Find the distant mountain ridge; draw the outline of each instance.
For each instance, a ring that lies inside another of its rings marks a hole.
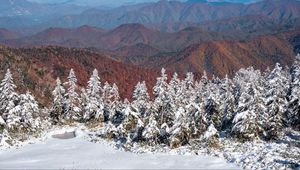
[[[272,19],[280,22],[284,22],[288,23],[289,21],[300,17],[300,2],[295,0],[287,0],[283,1],[273,0],[266,0],[259,2],[246,5],[245,4],[227,3],[220,5],[214,5],[207,3],[193,3],[174,1],[166,1],[163,0],[156,3],[149,3],[142,5],[135,5],[125,6],[108,10],[99,10],[95,9],[86,11],[78,15],[70,15],[47,22],[45,25],[49,25],[55,27],[77,27],[83,25],[89,25],[109,29],[111,29],[127,23],[139,23],[147,26],[156,25],[160,25],[176,23],[200,23],[210,21],[227,19],[251,15],[258,15]]]
[[[172,33],[162,32],[150,29],[140,24],[124,24],[112,30],[106,30],[99,28],[87,26],[82,26],[74,29],[66,28],[49,28],[32,36],[15,39],[2,40],[2,43],[8,45],[15,47],[28,47],[39,46],[56,45],[68,47],[74,47],[87,48],[91,47],[103,50],[112,51],[126,47],[131,47],[139,44],[143,44],[148,47],[157,49],[161,52],[174,51],[180,50],[192,44],[206,41],[217,40],[232,39],[233,36],[228,36],[215,32],[205,31],[197,27],[188,27],[178,32]]]
[[[132,5],[127,5],[110,9],[100,9],[88,7],[78,6],[71,3],[51,4],[43,4],[35,3],[24,0],[1,0],[0,13],[0,27],[9,28],[16,28],[33,27],[32,29],[38,28],[41,30],[51,27],[59,27],[72,28],[79,27],[83,25],[87,25],[99,27],[107,29],[113,29],[123,24],[134,23],[139,23],[150,27],[154,25],[159,26],[158,29],[164,25],[172,25],[176,23],[181,23],[185,24],[192,23],[200,23],[247,16],[252,15],[267,17],[276,21],[288,23],[292,20],[300,17],[300,1],[294,0],[287,0],[283,1],[275,0],[265,0],[250,4],[232,3],[221,3],[218,1],[209,1],[207,2],[194,0],[186,2],[161,0],[157,2],[140,3]]]
[[[0,0],[0,27],[11,28],[27,27],[40,24],[52,19],[61,17],[67,15],[74,14],[78,14],[89,8],[68,4],[42,4],[38,3],[30,2],[26,0]]]

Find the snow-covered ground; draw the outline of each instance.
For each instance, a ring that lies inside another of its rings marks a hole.
[[[4,169],[14,169],[18,168],[31,169],[39,169],[43,168],[52,169],[80,169],[84,168],[111,169],[166,169],[170,168],[177,169],[240,169],[233,164],[227,163],[225,159],[201,155],[180,155],[161,153],[156,153],[134,154],[134,153],[117,150],[106,142],[105,141],[96,143],[88,142],[86,133],[84,131],[77,129],[75,138],[67,139],[59,139],[51,137],[54,135],[64,133],[66,129],[58,130],[51,131],[45,134],[41,141],[33,144],[29,144],[18,148],[13,148],[2,150],[0,150],[0,167]],[[75,129],[70,129],[66,131],[71,131]]]

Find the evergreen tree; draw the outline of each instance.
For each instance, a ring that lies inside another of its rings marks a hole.
[[[186,74],[186,77],[184,81],[182,81],[182,85],[181,86],[182,90],[181,90],[183,94],[181,95],[183,96],[182,101],[184,105],[186,105],[192,102],[194,102],[195,98],[193,97],[195,97],[194,93],[195,95],[194,88],[194,77],[193,73],[190,73],[190,72]]]
[[[231,80],[229,79],[227,75],[226,75],[222,82],[221,89],[220,97],[221,105],[219,110],[223,116],[222,121],[222,130],[223,130],[230,127],[232,122],[234,113],[235,105],[234,97],[233,92],[233,84]]]
[[[40,127],[40,122],[41,124],[39,117],[40,110],[38,104],[38,103],[28,90],[27,93],[20,96],[20,101],[18,105],[20,113],[16,114],[19,115],[21,118],[21,125],[26,128],[30,128],[30,129],[34,130]]]
[[[113,122],[115,120],[113,120],[116,114],[121,111],[121,105],[118,86],[114,83],[111,89],[111,96],[112,96],[110,100],[111,100],[110,111],[109,119]]]
[[[134,107],[136,107],[143,117],[146,113],[149,108],[148,104],[149,104],[150,99],[146,85],[145,81],[141,83],[139,81],[138,83],[135,87],[133,94],[133,102],[132,102]]]
[[[175,114],[176,116],[173,127],[170,130],[170,135],[171,133],[170,140],[170,144],[171,148],[176,148],[180,146],[184,145],[188,143],[190,138],[191,138],[192,132],[190,127],[190,123],[188,117],[184,108],[180,107],[176,113]]]
[[[144,128],[144,124],[141,118],[141,116],[139,112],[133,108],[128,100],[127,99],[124,103],[124,109],[123,111],[124,115],[124,119],[122,123],[122,126],[128,135],[129,137],[128,139],[131,141],[137,141],[141,140],[142,136],[142,131]]]
[[[200,81],[197,82],[196,80],[195,85],[195,102],[198,103],[202,103],[204,102],[204,98],[206,98],[208,93],[207,90],[208,90],[207,86],[209,82],[209,80],[208,80],[206,72],[204,71],[203,75],[200,80]]]
[[[208,122],[213,122],[216,127],[220,128],[221,126],[222,116],[219,111],[220,103],[219,104],[220,100],[218,98],[219,91],[219,87],[211,81],[206,86],[205,92],[203,95],[203,102],[205,107],[205,111],[207,116]]]
[[[111,91],[112,93],[112,88],[110,84],[107,82],[105,82],[103,87],[102,90],[102,97],[104,105],[104,113],[105,121],[109,120],[109,118],[110,118],[112,114],[111,112],[112,98],[113,97]]]
[[[169,101],[169,108],[165,108],[167,109],[165,111],[169,113],[167,114],[166,115],[166,122],[170,128],[171,126],[172,128],[174,122],[175,114],[174,114],[178,109],[179,107],[183,107],[183,100],[184,94],[182,90],[184,89],[182,87],[181,89],[182,83],[178,77],[177,73],[175,72],[167,87],[167,90],[166,97]]]
[[[71,69],[68,78],[68,82],[66,83],[68,87],[68,89],[65,95],[66,97],[66,105],[65,118],[68,119],[74,120],[78,120],[82,117],[81,116],[80,99],[78,93],[76,92],[77,86],[77,79],[73,69]]]
[[[254,88],[252,83],[249,83],[243,92],[242,93],[239,100],[237,112],[233,120],[233,125],[232,132],[237,136],[242,139],[248,139],[246,140],[252,139],[258,136],[257,113],[256,115],[255,111]]]
[[[170,106],[169,104],[169,100],[167,94],[167,85],[168,87],[167,80],[167,75],[164,68],[162,68],[161,72],[161,76],[157,78],[157,81],[154,87],[153,88],[153,93],[155,97],[154,103],[154,108],[157,113],[158,113],[159,117],[159,123],[160,125],[167,122],[167,118],[169,113],[168,111]]]
[[[56,82],[56,86],[53,92],[52,91],[53,100],[52,105],[50,111],[50,116],[52,120],[54,123],[58,123],[63,117],[63,115],[65,111],[65,102],[66,104],[65,95],[65,89],[63,87],[59,78],[57,78]]]
[[[158,142],[160,131],[158,127],[158,124],[154,115],[155,114],[151,114],[149,119],[148,122],[148,123],[145,127],[145,129],[142,134],[143,138],[147,140],[146,141],[151,145],[154,145],[158,143]]]
[[[0,116],[2,116],[4,120],[6,120],[8,116],[10,110],[12,110],[15,106],[15,105],[18,101],[18,95],[15,91],[16,85],[14,84],[12,75],[9,69],[7,69],[5,76],[0,85]]]
[[[288,119],[290,124],[300,130],[300,98],[299,100],[300,92],[300,54],[298,54],[295,58],[295,60],[292,66],[290,71],[291,73],[291,82],[290,91],[289,104],[289,108],[287,116]]]
[[[233,125],[232,132],[237,136],[244,140],[244,139],[248,140],[259,137],[259,134],[262,133],[263,119],[263,115],[265,111],[263,91],[263,79],[259,70],[254,70],[251,66],[250,68],[245,69],[241,69],[237,74],[235,78],[235,85],[239,90],[239,96],[235,116],[233,120]]]
[[[191,134],[192,132],[192,138],[198,138],[207,128],[208,122],[206,118],[205,108],[204,103],[195,103],[193,102],[191,103],[185,107],[186,113],[187,113],[190,124]]]
[[[275,67],[268,77],[267,76],[265,88],[266,90],[266,106],[267,110],[265,113],[266,121],[267,119],[265,130],[266,128],[267,134],[267,138],[274,139],[272,138],[277,138],[280,134],[283,127],[283,117],[287,110],[287,106],[288,104],[287,99],[287,95],[289,87],[289,80],[285,75],[284,71],[278,62]]]
[[[87,90],[86,95],[86,102],[84,110],[85,110],[84,115],[84,119],[86,120],[95,119],[99,119],[100,121],[104,121],[104,106],[102,98],[100,97],[101,85],[100,79],[98,75],[98,71],[95,69],[93,72],[93,73],[88,82]]]

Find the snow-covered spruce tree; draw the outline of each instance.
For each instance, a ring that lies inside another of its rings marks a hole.
[[[265,95],[266,93],[266,106],[267,110],[264,117],[266,117],[265,129],[267,133],[267,138],[270,139],[276,139],[281,133],[282,127],[283,129],[283,124],[284,116],[287,111],[288,102],[287,99],[287,95],[289,87],[289,79],[284,72],[283,68],[281,67],[279,63],[277,63],[275,67],[270,74],[266,79],[265,90],[266,90]]]
[[[160,131],[158,127],[158,123],[157,122],[154,114],[150,114],[149,117],[148,123],[146,125],[144,130],[142,134],[143,138],[147,141],[148,144],[153,145],[157,144],[159,140]]]
[[[105,82],[103,87],[102,90],[102,97],[104,105],[104,113],[105,121],[109,121],[107,120],[114,121],[112,120],[117,110],[118,111],[120,109],[119,102],[120,97],[119,95],[118,88],[116,84],[113,84],[112,86],[107,82]]]
[[[144,128],[144,124],[141,118],[141,116],[139,112],[134,108],[131,106],[130,102],[126,99],[125,98],[124,104],[124,108],[122,112],[124,113],[124,119],[122,123],[122,127],[125,131],[126,134],[128,134],[128,140],[131,141],[136,142],[141,140],[142,138],[142,131]]]
[[[118,86],[114,83],[111,89],[111,96],[110,101],[111,99],[110,112],[109,119],[111,122],[115,122],[116,114],[122,110],[122,108],[120,100],[119,91]]]
[[[5,75],[0,85],[0,116],[5,120],[7,119],[9,112],[9,111],[13,109],[18,100],[18,95],[15,91],[16,85],[14,84],[12,75],[9,69],[8,68]]]
[[[190,126],[191,122],[189,121],[188,116],[184,108],[180,107],[176,113],[175,114],[176,116],[173,127],[170,130],[170,147],[172,148],[176,148],[180,146],[184,145],[188,143],[191,137],[192,133]]]
[[[98,75],[98,71],[95,69],[93,72],[93,73],[88,82],[87,90],[86,91],[86,102],[84,110],[84,115],[83,117],[85,121],[88,121],[92,119],[94,120],[98,120],[102,122],[104,121],[104,106],[102,98],[100,95],[101,89],[101,84],[100,79]]]
[[[66,102],[65,97],[65,90],[61,83],[61,81],[58,77],[56,81],[56,86],[52,93],[53,98],[52,105],[50,111],[50,116],[53,123],[59,123],[63,117],[65,110],[65,106]]]
[[[108,121],[114,114],[114,112],[113,114],[111,110],[112,102],[112,89],[111,85],[107,82],[105,82],[103,87],[102,90],[102,97],[104,104],[104,113],[105,121]]]
[[[297,55],[293,64],[290,71],[291,75],[291,84],[290,89],[289,104],[289,108],[287,114],[287,118],[289,121],[288,123],[297,128],[300,130],[300,54],[297,54]]]
[[[187,112],[188,119],[190,123],[190,128],[192,135],[191,133],[191,138],[199,138],[207,128],[208,124],[208,122],[206,118],[205,108],[204,103],[197,103],[193,102],[185,106],[186,114]]]
[[[183,95],[181,86],[182,84],[176,72],[175,72],[167,87],[167,90],[166,97],[169,101],[169,107],[164,111],[168,112],[166,119],[167,120],[166,122],[170,128],[173,124],[175,117],[175,113],[178,109],[178,108],[182,106],[183,108],[183,100],[182,102]]]
[[[183,96],[182,101],[184,105],[186,105],[192,102],[194,102],[195,98],[193,97],[195,97],[194,93],[195,95],[194,88],[194,77],[193,73],[190,72],[186,74],[186,78],[182,81],[181,89],[182,88],[181,92],[183,93],[182,96]]]
[[[223,115],[222,122],[221,130],[224,130],[230,127],[231,127],[231,123],[233,119],[234,112],[235,106],[235,102],[233,92],[233,83],[231,79],[229,79],[227,75],[226,75],[222,82],[220,89],[221,93],[220,94],[220,98],[221,104],[219,109],[222,115]]]
[[[68,82],[66,83],[67,87],[68,87],[65,95],[66,99],[66,108],[64,117],[68,120],[73,120],[77,121],[81,119],[82,115],[81,117],[80,99],[78,93],[76,92],[77,86],[77,79],[73,69],[71,69],[68,78]]]
[[[168,123],[168,120],[167,120],[169,112],[168,111],[170,106],[169,105],[169,100],[167,94],[167,85],[168,87],[167,78],[168,80],[166,72],[164,68],[162,68],[161,72],[161,76],[157,78],[157,81],[154,87],[153,88],[153,93],[155,97],[155,99],[153,103],[154,106],[153,107],[158,115],[159,117],[159,122],[157,122],[161,125],[164,123]]]
[[[204,98],[207,97],[208,93],[207,92],[207,88],[208,90],[207,86],[209,82],[209,80],[208,80],[206,72],[204,70],[204,72],[200,80],[195,82],[195,102],[198,103],[204,103]]]
[[[264,112],[264,102],[262,96],[262,77],[260,71],[254,70],[251,66],[250,68],[240,70],[235,77],[236,87],[239,87],[239,93],[240,93],[237,105],[236,113],[233,120],[233,125],[232,130],[233,134],[240,138],[242,140],[250,140],[259,137],[259,135],[262,131],[263,120],[262,116]]]
[[[203,96],[203,100],[205,108],[206,115],[208,120],[208,122],[213,122],[215,126],[219,129],[221,126],[222,116],[219,111],[219,107],[220,105],[219,100],[220,102],[219,98],[218,93],[219,95],[219,87],[211,81],[206,85],[206,89],[204,92]]]
[[[141,83],[139,81],[138,83],[135,87],[133,94],[133,100],[132,105],[136,108],[137,108],[139,112],[140,112],[143,117],[146,116],[147,111],[149,108],[149,103],[150,99],[146,85],[145,81]]]
[[[235,135],[242,140],[246,139],[247,140],[254,139],[252,138],[258,137],[258,136],[257,113],[256,115],[255,111],[254,88],[252,83],[248,83],[250,84],[244,84],[246,85],[245,90],[241,94],[238,105],[237,112],[233,120],[233,124],[232,131],[234,135]]]

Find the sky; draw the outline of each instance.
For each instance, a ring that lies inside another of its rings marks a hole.
[[[63,3],[67,2],[73,4],[81,5],[86,6],[109,6],[113,7],[123,5],[133,4],[147,2],[154,2],[159,0],[28,0],[31,1],[41,3]],[[260,0],[209,0],[207,1],[214,2],[228,2],[245,3],[249,3],[258,1]],[[177,0],[180,1],[187,1],[185,0]]]

